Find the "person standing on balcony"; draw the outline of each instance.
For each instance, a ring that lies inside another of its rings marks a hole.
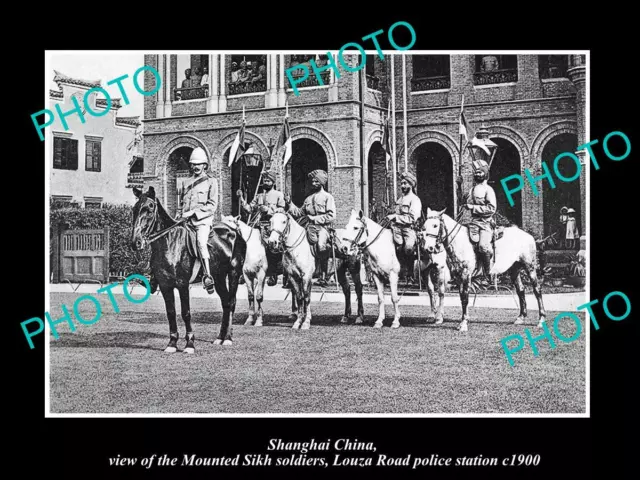
[[[200,86],[208,85],[209,81],[208,69],[206,66],[203,69],[203,73],[204,71],[200,84]]]

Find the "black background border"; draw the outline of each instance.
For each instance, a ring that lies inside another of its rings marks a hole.
[[[638,202],[631,199],[635,185],[632,167],[636,151],[632,121],[634,94],[631,46],[623,11],[583,15],[560,11],[539,16],[523,11],[505,19],[493,9],[450,4],[461,12],[395,14],[388,11],[332,15],[333,7],[319,6],[307,13],[291,5],[271,5],[269,16],[251,19],[215,12],[202,16],[203,27],[196,27],[198,5],[160,5],[156,3],[140,14],[125,12],[111,18],[107,8],[93,15],[86,10],[77,21],[66,15],[56,27],[58,36],[47,32],[45,44],[8,45],[17,56],[14,65],[29,68],[11,78],[5,94],[12,103],[11,130],[6,132],[13,158],[5,158],[7,219],[14,215],[7,252],[14,248],[23,255],[6,277],[5,303],[14,355],[5,365],[16,380],[5,382],[5,396],[16,403],[5,419],[5,438],[26,472],[42,469],[71,478],[245,477],[267,473],[264,469],[204,467],[150,469],[109,467],[107,458],[116,455],[140,457],[154,453],[181,457],[185,453],[215,456],[265,452],[269,438],[298,441],[348,438],[374,442],[379,450],[392,455],[489,456],[505,457],[521,453],[541,454],[542,462],[536,467],[442,469],[348,468],[319,470],[327,477],[370,473],[437,478],[540,478],[540,474],[588,476],[595,467],[611,478],[630,478],[632,457],[624,453],[636,437],[631,431],[630,388],[638,379],[627,356],[633,349],[636,310],[623,322],[600,320],[600,330],[591,329],[590,419],[531,418],[268,418],[162,418],[44,419],[44,347],[41,335],[30,351],[19,322],[44,313],[43,254],[45,193],[44,142],[40,142],[29,115],[43,108],[44,50],[245,49],[336,49],[382,28],[382,49],[391,49],[384,36],[395,21],[407,21],[414,27],[418,39],[412,50],[477,49],[510,50],[571,49],[590,50],[590,139],[603,139],[610,131],[622,131],[631,139],[632,153],[625,161],[615,162],[599,156],[601,170],[591,169],[590,242],[590,299],[600,299],[615,289],[626,293],[634,306],[636,280],[628,281]],[[278,477],[308,475],[313,467],[269,470]],[[51,32],[50,26],[31,26],[35,30]]]

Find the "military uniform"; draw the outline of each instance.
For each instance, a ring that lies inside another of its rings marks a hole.
[[[477,241],[478,245],[478,250],[482,257],[483,265],[486,275],[489,275],[493,253],[493,249],[492,242],[495,223],[493,218],[497,209],[497,204],[495,191],[491,186],[487,184],[487,178],[489,169],[488,164],[484,161],[480,160],[473,163],[477,171],[483,172],[484,176],[484,180],[477,182],[475,186],[470,190],[467,203],[467,207],[470,211],[472,218],[468,226],[472,241]]]
[[[416,233],[414,228],[422,212],[422,206],[420,198],[412,191],[398,198],[395,205],[395,217],[392,222],[391,226],[393,233],[394,242],[400,247],[405,255],[409,257],[413,255],[417,238]],[[414,189],[416,182],[415,177],[408,173],[404,173],[403,177]]]
[[[306,198],[302,207],[300,208],[292,204],[289,207],[289,211],[295,219],[305,215],[310,220],[306,226],[307,236],[308,240],[315,252],[316,257],[321,254],[328,251],[330,238],[327,228],[332,228],[336,215],[336,207],[334,197],[324,189],[328,180],[328,176],[326,172],[322,170],[314,170],[309,175],[310,178],[315,179],[319,182],[321,186],[319,190]],[[322,255],[320,263],[322,273],[322,277],[317,284],[321,285],[327,285],[326,276],[328,269],[328,256]]]
[[[198,247],[206,274],[209,278],[204,278],[205,288],[213,284],[209,268],[209,252],[207,244],[218,203],[218,182],[204,170],[200,175],[193,174],[184,185],[181,198],[180,215],[184,218],[188,218],[191,225],[195,226]],[[207,163],[205,151],[197,147],[192,153],[190,160],[191,164]]]

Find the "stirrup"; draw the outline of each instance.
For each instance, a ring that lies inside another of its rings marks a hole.
[[[215,290],[213,278],[212,276],[208,274],[204,274],[203,277],[202,281],[203,287],[209,294],[212,294]]]

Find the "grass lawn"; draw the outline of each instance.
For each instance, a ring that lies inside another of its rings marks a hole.
[[[435,326],[430,310],[420,306],[401,306],[403,328],[391,330],[392,306],[387,306],[387,319],[382,330],[371,328],[377,307],[365,304],[366,326],[337,324],[343,311],[342,303],[312,303],[313,321],[309,331],[292,331],[287,319],[290,302],[265,302],[264,327],[243,327],[248,303],[239,299],[236,312],[232,346],[214,345],[221,317],[218,297],[192,299],[191,308],[196,340],[195,355],[162,353],[168,341],[168,326],[162,298],[155,295],[141,305],[130,303],[121,295],[115,295],[121,312],[116,315],[104,295],[102,319],[90,326],[79,325],[73,334],[66,325],[59,324],[60,339],[50,341],[51,413],[500,413],[585,413],[585,316],[581,313],[583,334],[571,344],[556,340],[556,349],[551,349],[547,340],[538,342],[539,356],[535,358],[529,346],[514,355],[515,367],[510,366],[499,342],[503,337],[529,329],[534,337],[542,332],[536,328],[537,312],[531,311],[528,326],[514,326],[517,310],[470,308],[469,332],[462,334],[456,330],[462,310],[447,306],[444,325]],[[71,310],[78,293],[52,293],[50,313],[54,319],[60,317],[62,303]],[[576,329],[567,319],[561,323],[561,332],[569,338]],[[184,348],[184,326],[178,312],[179,349]],[[93,306],[82,304],[80,311],[88,320],[94,316]],[[550,329],[557,312],[547,312]]]

